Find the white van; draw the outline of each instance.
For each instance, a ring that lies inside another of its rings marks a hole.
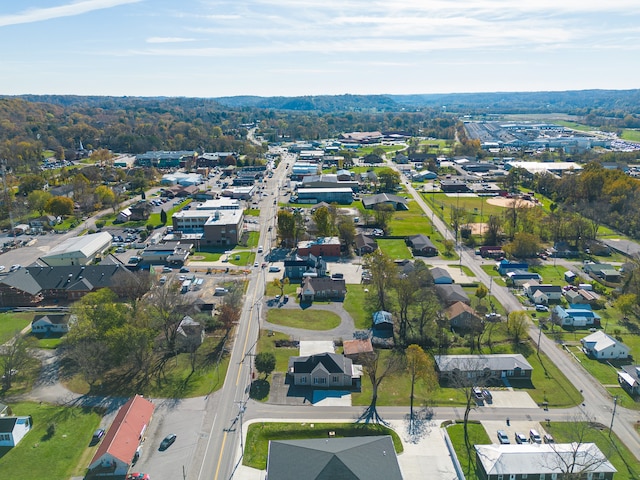
[[[531,429],[529,432],[530,443],[542,444],[542,440],[540,434],[535,429]]]
[[[217,295],[223,295],[227,293],[228,291],[227,289],[220,287],[216,287],[215,290],[214,294]]]

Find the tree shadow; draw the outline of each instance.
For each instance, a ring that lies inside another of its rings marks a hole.
[[[387,421],[382,418],[377,410],[375,403],[370,404],[358,418],[355,423],[363,423],[367,424],[371,423],[384,425],[384,426],[388,427],[391,425]]]
[[[260,401],[268,398],[270,391],[270,384],[267,380],[261,379],[257,379],[252,382],[250,387],[249,396],[252,399]]]

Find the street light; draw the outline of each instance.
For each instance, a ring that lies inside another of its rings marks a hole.
[[[618,396],[614,396],[614,406],[613,408],[611,421],[609,433],[609,437],[611,437],[611,432],[613,427],[616,410],[618,398]]]

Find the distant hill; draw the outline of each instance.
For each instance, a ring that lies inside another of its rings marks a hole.
[[[350,95],[283,97],[238,96],[214,98],[222,105],[233,108],[247,107],[284,110],[331,112],[336,111],[390,111],[417,110],[423,108],[444,108],[451,113],[526,113],[559,112],[582,114],[587,114],[592,110],[619,111],[640,114],[640,89],[634,90],[589,90],[550,92],[506,92],[396,95]]]

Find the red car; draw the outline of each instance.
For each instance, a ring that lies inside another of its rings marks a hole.
[[[127,475],[126,480],[150,480],[150,476],[148,474],[144,473],[131,473]]]

